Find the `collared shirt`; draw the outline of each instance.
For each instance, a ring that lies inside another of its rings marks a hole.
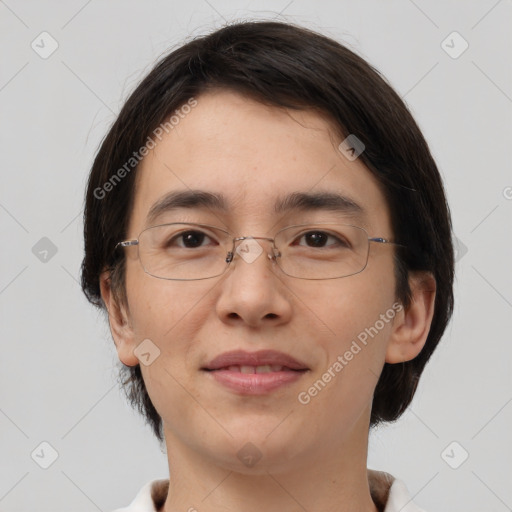
[[[368,475],[371,497],[379,509],[384,512],[426,512],[414,504],[404,483],[388,474],[383,472],[369,470]],[[165,502],[167,496],[169,484],[169,480],[153,480],[144,485],[130,505],[128,507],[116,509],[114,512],[158,512]]]

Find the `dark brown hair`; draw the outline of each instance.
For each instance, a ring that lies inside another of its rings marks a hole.
[[[454,261],[450,215],[440,175],[422,133],[402,100],[374,68],[346,47],[331,39],[304,28],[284,23],[262,21],[237,23],[190,41],[161,59],[130,96],[102,143],[92,166],[85,201],[84,226],[85,254],[82,265],[82,289],[91,303],[104,308],[99,286],[100,274],[106,268],[110,270],[112,289],[120,301],[125,301],[123,252],[113,250],[117,242],[125,238],[133,200],[137,161],[126,165],[137,151],[146,144],[155,129],[189,100],[212,88],[221,88],[241,93],[269,105],[294,109],[312,108],[329,117],[344,135],[354,134],[366,147],[360,158],[379,182],[389,206],[394,237],[407,247],[397,250],[395,258],[396,295],[406,308],[412,300],[407,278],[410,271],[430,271],[437,282],[434,316],[425,347],[415,359],[401,364],[385,364],[375,390],[370,425],[396,420],[411,402],[424,367],[438,344],[453,311]],[[121,379],[129,401],[141,412],[158,438],[162,440],[162,422],[147,393],[139,365],[121,368]]]

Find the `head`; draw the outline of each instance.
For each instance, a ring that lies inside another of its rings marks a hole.
[[[130,401],[143,414],[160,441],[165,433],[197,448],[203,442],[209,454],[214,446],[242,446],[250,424],[259,446],[289,458],[297,454],[283,440],[310,425],[301,445],[304,451],[315,448],[315,436],[347,433],[358,423],[374,425],[398,419],[411,402],[424,367],[437,346],[452,313],[454,268],[450,216],[440,175],[421,132],[401,99],[374,68],[343,45],[303,28],[271,21],[235,24],[186,43],[162,59],[131,94],[100,147],[90,173],[85,206],[85,255],[82,267],[82,287],[90,302],[108,311],[111,329],[122,365],[120,374]],[[181,281],[160,279],[145,272],[135,247],[115,248],[120,241],[136,238],[148,226],[148,213],[168,192],[200,191],[223,196],[225,209],[204,198],[192,207],[190,199],[183,199],[181,207],[165,211],[151,223],[190,222],[217,226],[236,236],[272,237],[281,229],[292,224],[324,222],[350,224],[364,228],[369,236],[394,240],[398,245],[371,243],[366,268],[357,274],[329,280],[303,280],[288,276],[266,255],[270,241],[260,241],[265,256],[248,264],[237,255],[225,273],[212,279]],[[235,349],[282,351],[301,361],[307,369],[300,381],[266,396],[238,396],[212,382],[203,368],[217,355]],[[340,213],[327,206],[311,206],[331,191],[359,205],[361,211]],[[161,355],[149,366],[140,363],[135,349],[149,338]],[[297,193],[310,194],[308,208],[276,209],[276,202]],[[338,147],[350,135],[357,137],[365,150],[354,160]],[[293,411],[286,428],[265,439],[271,426],[281,422],[289,409]],[[339,355],[346,361],[342,369],[332,369]],[[329,368],[331,377],[321,380]],[[202,421],[212,422],[207,430]]]

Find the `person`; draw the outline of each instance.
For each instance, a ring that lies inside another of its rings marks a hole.
[[[85,254],[82,265],[82,287],[90,302],[106,310],[121,367],[121,379],[130,403],[140,411],[166,449],[170,478],[148,482],[125,512],[221,511],[418,511],[401,479],[367,468],[368,438],[371,427],[398,419],[411,402],[425,366],[439,342],[452,313],[454,266],[450,215],[440,175],[422,133],[402,100],[375,69],[345,46],[309,29],[282,22],[252,21],[234,23],[185,43],[160,60],[127,100],[96,154],[87,185],[84,219]]]

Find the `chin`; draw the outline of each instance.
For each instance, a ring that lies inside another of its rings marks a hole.
[[[233,429],[227,428],[233,437],[224,437],[224,442],[215,443],[215,448],[208,450],[217,463],[228,470],[243,474],[252,475],[283,472],[294,467],[308,449],[309,442],[301,434],[301,429],[292,429],[288,426],[284,426],[275,421],[260,421],[258,425],[247,423],[243,428]]]

